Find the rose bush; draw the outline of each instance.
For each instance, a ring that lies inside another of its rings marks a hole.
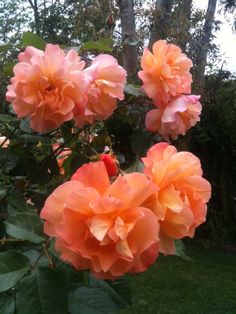
[[[200,96],[191,95],[191,61],[177,46],[162,40],[154,44],[152,53],[146,48],[141,59],[142,70],[138,74],[144,84],[140,88],[131,84],[125,86],[127,73],[114,57],[103,53],[98,55],[78,53],[75,49],[63,50],[57,45],[47,44],[42,48],[30,46],[20,52],[6,95],[9,105],[6,112],[0,114],[0,202],[1,208],[0,237],[0,295],[6,305],[16,309],[19,314],[31,314],[37,309],[43,313],[71,314],[88,311],[99,312],[92,302],[99,299],[107,313],[117,313],[119,309],[128,306],[127,293],[120,293],[125,286],[122,277],[126,274],[145,272],[157,259],[160,253],[169,254],[180,254],[174,242],[186,237],[193,237],[197,227],[205,221],[208,201],[211,193],[210,183],[203,178],[199,158],[188,152],[177,152],[176,148],[163,140],[170,141],[185,133],[198,122],[202,107],[199,101]],[[148,112],[142,105],[149,97],[155,109]]]

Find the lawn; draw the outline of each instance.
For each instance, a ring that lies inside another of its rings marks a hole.
[[[196,247],[187,248],[188,255],[192,258],[192,262],[186,262],[175,256],[160,257],[156,263],[145,273],[130,277],[130,281],[133,295],[133,304],[129,309],[122,312],[122,314],[154,314],[161,313],[210,314],[217,314],[236,313],[236,256],[228,253],[213,251]]]

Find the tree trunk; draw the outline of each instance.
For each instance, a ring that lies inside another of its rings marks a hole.
[[[138,65],[137,54],[137,40],[135,28],[135,22],[134,5],[133,0],[117,0],[117,4],[120,10],[120,14],[122,31],[123,53],[123,60],[124,68],[127,70],[129,77],[132,77],[135,73],[137,69]]]
[[[37,35],[40,35],[40,27],[39,16],[38,7],[37,0],[34,0],[34,4],[32,1],[33,0],[28,0],[28,3],[29,1],[31,7],[32,7],[34,14],[34,18],[35,30]]]
[[[156,41],[160,39],[166,39],[168,35],[168,28],[170,20],[170,15],[172,7],[172,0],[156,0],[155,9],[153,15],[153,24],[151,29],[151,33],[148,47],[151,49],[155,41]]]
[[[208,0],[208,5],[207,10],[205,16],[205,23],[203,29],[202,37],[200,41],[199,48],[199,52],[196,61],[195,79],[195,83],[197,92],[202,92],[202,91],[204,87],[204,77],[205,69],[207,62],[207,54],[209,50],[209,46],[211,39],[215,12],[216,10],[216,6],[217,0]]]
[[[176,42],[179,47],[184,51],[186,51],[187,43],[189,42],[190,38],[191,17],[192,7],[192,0],[180,0],[178,1],[177,14],[177,21],[176,38]]]

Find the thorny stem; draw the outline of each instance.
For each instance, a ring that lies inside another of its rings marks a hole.
[[[44,165],[47,160],[51,158],[60,154],[69,142],[75,138],[75,136],[76,136],[83,131],[83,130],[84,129],[80,130],[73,134],[68,140],[63,143],[49,155],[42,160],[39,166],[40,168]]]
[[[43,243],[42,248],[42,250],[40,254],[34,263],[34,266],[33,264],[32,269],[35,269],[38,263],[44,254],[45,254],[48,260],[49,264],[49,265],[53,270],[54,268],[54,264],[52,259],[48,252],[48,250],[50,243],[50,239],[45,243]]]
[[[89,147],[98,157],[99,155],[99,153],[88,143],[82,142],[85,146]]]

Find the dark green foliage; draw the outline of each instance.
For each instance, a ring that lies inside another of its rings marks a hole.
[[[188,146],[200,159],[202,163],[204,171],[204,176],[212,183],[212,197],[209,206],[207,223],[202,228],[202,235],[209,236],[214,239],[215,245],[220,242],[235,241],[236,235],[236,204],[235,200],[236,192],[236,136],[236,81],[235,77],[226,72],[221,71],[213,75],[206,78],[206,94],[202,101],[204,105],[201,121],[190,133],[188,139]]]
[[[28,258],[22,254],[16,251],[12,251],[8,250],[10,251],[0,253],[0,293],[1,293],[8,290],[16,285],[21,278],[28,272],[30,268],[29,269],[30,264]]]
[[[32,313],[37,314],[49,314],[54,313],[61,314],[65,314],[67,310],[67,299],[65,279],[64,274],[60,271],[56,270],[52,270],[47,267],[38,267],[38,269],[32,272],[31,275],[25,277],[21,282],[17,290],[16,301],[17,313],[22,314]]]

